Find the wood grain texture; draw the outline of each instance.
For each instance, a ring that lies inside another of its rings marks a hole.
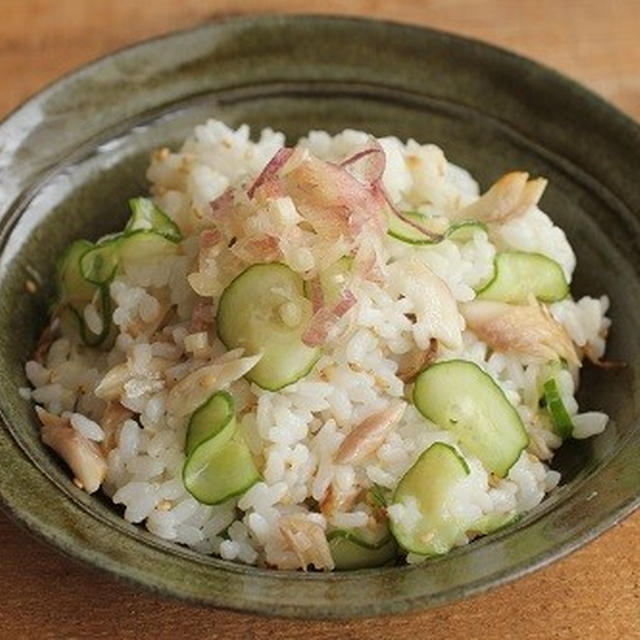
[[[156,597],[75,563],[30,538],[0,514],[0,636],[10,638],[270,638],[274,640],[301,638],[381,639],[418,638],[582,638],[615,639],[640,638],[640,512],[580,551],[530,576],[480,596],[435,611],[397,617],[342,623],[276,620],[204,608]],[[523,53],[570,75],[599,92],[635,118],[640,119],[640,1],[622,1],[492,0],[323,0],[322,12],[376,16],[426,25],[476,37]],[[229,13],[265,11],[318,12],[318,4],[307,0],[180,0],[156,0],[149,2],[130,0],[2,0],[0,7],[0,116],[6,113],[33,92],[72,68],[134,41],[179,28],[186,28]]]

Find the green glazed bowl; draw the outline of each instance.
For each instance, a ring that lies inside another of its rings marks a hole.
[[[95,62],[53,84],[18,109],[0,127],[0,414],[0,498],[6,511],[33,532],[67,554],[159,592],[217,606],[269,614],[306,617],[344,617],[399,612],[439,605],[521,576],[582,545],[627,515],[640,502],[640,339],[640,192],[637,172],[640,165],[640,127],[608,104],[566,78],[527,60],[480,43],[429,30],[380,22],[337,18],[269,16],[232,19],[150,41]],[[26,381],[22,369],[45,323],[56,255],[74,238],[99,236],[124,224],[126,198],[146,192],[144,173],[150,150],[160,145],[177,145],[193,126],[209,116],[229,123],[283,129],[292,141],[312,127],[336,132],[348,126],[441,145],[451,160],[469,169],[485,186],[507,170],[519,168],[551,179],[542,206],[566,231],[579,256],[573,295],[608,293],[613,324],[607,357],[627,361],[628,368],[611,372],[585,367],[581,391],[583,406],[608,412],[613,420],[607,432],[591,440],[568,442],[553,461],[563,476],[562,486],[523,520],[503,531],[422,565],[331,574],[278,572],[251,568],[200,555],[157,538],[124,520],[107,501],[76,489],[63,465],[41,445],[33,408],[17,394]],[[25,293],[25,280],[40,278],[42,285],[35,295]]]

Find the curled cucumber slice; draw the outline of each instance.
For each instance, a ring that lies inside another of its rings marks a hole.
[[[227,391],[218,391],[211,395],[209,399],[192,413],[188,426],[185,447],[185,452],[187,456],[191,455],[203,442],[219,435],[226,430],[230,436],[234,431],[236,426],[234,401],[232,397]]]
[[[351,570],[376,567],[382,566],[394,560],[397,554],[397,545],[394,539],[388,534],[375,543],[365,541],[356,530],[333,530],[328,534],[327,538],[336,569],[343,570]]]
[[[320,286],[321,286],[325,303],[331,305],[338,301],[341,293],[349,281],[353,264],[353,257],[344,256],[319,273]]]
[[[131,215],[124,230],[125,234],[138,230],[152,231],[173,242],[180,242],[182,238],[181,232],[177,226],[165,212],[161,209],[149,198],[138,197],[130,199],[128,203],[131,211]]]
[[[513,511],[508,511],[510,512],[499,514],[485,514],[470,527],[470,531],[475,532],[481,535],[487,535],[498,531],[512,524],[518,520],[520,515]]]
[[[150,262],[162,260],[177,253],[178,245],[173,241],[154,231],[147,231],[139,230],[124,234],[119,241],[119,248],[121,264],[124,271],[127,271],[136,267],[137,265],[144,266]]]
[[[112,307],[112,303],[109,291],[107,287],[100,287],[96,303],[96,308],[101,318],[102,330],[97,334],[92,332],[86,324],[83,313],[78,311],[72,307],[69,308],[70,312],[75,316],[80,330],[80,334],[83,341],[86,345],[93,347],[98,346],[104,342],[111,332],[112,327],[111,323]]]
[[[112,236],[100,241],[91,249],[84,254],[80,260],[80,271],[82,275],[87,281],[96,285],[107,285],[113,278],[118,268],[120,260],[120,248],[121,236]]]
[[[94,246],[91,242],[84,240],[79,240],[74,242],[69,246],[56,263],[57,289],[59,310],[63,322],[67,316],[78,327],[82,340],[89,346],[99,346],[110,333],[112,305],[110,295],[107,287],[97,285],[87,280],[82,274],[80,263],[83,256],[88,252],[93,250]],[[102,322],[102,330],[97,334],[93,333],[87,326],[84,320],[84,307],[94,300]]]
[[[107,235],[94,244],[86,240],[79,240],[71,244],[56,263],[58,298],[61,316],[75,318],[84,342],[92,347],[102,343],[111,332],[111,301],[108,285],[120,269],[128,270],[153,259],[161,259],[176,252],[181,236],[178,228],[163,211],[146,198],[137,198],[129,201],[132,214],[123,233]],[[91,301],[95,302],[102,321],[102,331],[95,335],[84,322],[84,309]]]
[[[449,445],[438,442],[430,446],[404,475],[397,486],[389,512],[391,532],[400,546],[406,551],[429,556],[447,553],[455,544],[456,540],[468,529],[468,524],[456,514],[452,507],[456,501],[456,489],[469,473],[469,469],[463,458]]]
[[[429,420],[456,435],[462,447],[474,454],[488,470],[503,478],[530,442],[518,413],[492,378],[472,362],[463,360],[450,360],[432,365],[421,372],[416,379],[413,394],[413,401],[418,410]]]
[[[186,488],[199,502],[212,505],[224,502],[232,497],[243,493],[259,480],[260,476],[256,468],[250,451],[246,443],[236,431],[228,440],[218,436],[209,439],[196,448],[187,459],[183,468],[183,481]],[[220,435],[224,434],[225,430]]]
[[[487,229],[486,225],[480,222],[474,221],[464,221],[455,223],[450,226],[446,233],[447,238],[455,242],[465,243],[471,240],[477,231],[486,231]]]
[[[550,378],[543,384],[544,398],[544,403],[551,417],[554,432],[563,439],[571,438],[573,431],[573,423],[570,416],[563,403],[555,378]]]
[[[293,383],[304,376],[312,369],[320,354],[319,348],[312,348],[302,343],[302,336],[312,315],[311,302],[305,297],[303,279],[287,266],[280,263],[260,263],[249,267],[233,280],[223,292],[219,302],[217,317],[218,336],[228,349],[243,347],[247,355],[262,354],[262,358],[246,377],[264,389],[275,391]]]
[[[396,239],[409,244],[420,245],[428,245],[438,243],[442,238],[436,237],[446,232],[446,230],[440,220],[434,220],[428,216],[414,211],[404,211],[401,215],[408,220],[417,223],[417,227],[395,215],[389,215],[387,231],[388,235]],[[426,229],[431,235],[422,231],[419,227]]]
[[[217,391],[192,414],[189,422],[185,447],[186,460],[183,469],[183,482],[187,490],[200,502],[206,504],[217,504],[244,492],[260,478],[247,444],[236,429],[235,410],[232,396],[224,391]]]
[[[475,221],[464,221],[455,223],[448,226],[445,218],[431,217],[414,211],[402,212],[402,214],[406,221],[396,216],[389,216],[387,232],[390,236],[405,243],[417,245],[429,245],[436,244],[446,238],[456,242],[464,243],[472,239],[475,232],[479,230],[486,230],[486,226],[482,223]],[[430,234],[421,231],[420,227],[430,232]],[[409,221],[417,222],[417,226],[413,226]]]
[[[72,306],[81,313],[85,305],[92,300],[96,290],[96,286],[84,278],[80,270],[79,264],[82,256],[95,246],[87,240],[77,240],[67,247],[56,263],[57,291],[59,300]]]
[[[553,302],[561,300],[569,294],[569,287],[562,269],[558,263],[542,254],[521,252],[503,252],[496,255],[494,263],[494,277],[477,292],[477,298],[515,304],[525,304],[531,295],[544,302]]]
[[[80,262],[80,269],[83,276],[88,281],[97,285],[107,285],[121,268],[125,271],[133,268],[137,265],[144,265],[153,260],[159,260],[174,254],[178,251],[176,243],[153,231],[136,230],[130,232],[107,237],[98,242],[95,246],[83,255]]]

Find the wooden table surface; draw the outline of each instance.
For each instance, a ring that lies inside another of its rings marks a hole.
[[[106,575],[78,565],[27,536],[0,513],[0,638],[201,638],[373,638],[387,640],[402,638],[599,638],[640,638],[640,511],[586,547],[543,570],[491,592],[438,610],[405,616],[341,623],[269,619],[188,605],[158,597],[120,583]],[[74,67],[124,45],[154,35],[199,24],[230,13],[265,11],[320,11],[385,17],[469,35],[515,50],[565,72],[600,93],[635,118],[640,120],[640,0],[597,0],[325,0],[321,3],[301,0],[152,0],[1,0],[0,7],[0,117],[36,90]]]

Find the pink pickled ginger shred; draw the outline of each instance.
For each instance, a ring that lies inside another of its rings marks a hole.
[[[366,146],[361,150],[341,161],[340,166],[347,169],[350,174],[366,185],[372,186],[381,180],[386,164],[386,158],[383,149],[379,143],[374,137],[370,136]]]
[[[341,318],[356,304],[357,300],[350,290],[344,289],[341,293],[339,300],[333,306],[324,306],[317,311],[311,319],[307,328],[302,336],[302,341],[308,346],[313,347],[318,346],[325,342],[330,331]]]
[[[380,195],[377,182],[384,169],[385,155],[375,139],[366,148],[344,161],[341,165],[321,160],[304,149],[282,148],[272,157],[258,177],[249,188],[247,194],[251,200],[273,197],[290,197],[299,213],[311,226],[317,234],[326,239],[336,239],[341,236],[353,240],[366,228],[380,235],[386,231],[385,211],[387,202]]]
[[[281,168],[289,159],[294,152],[294,148],[283,147],[277,151],[247,191],[248,198],[252,199],[259,188],[273,180]]]

